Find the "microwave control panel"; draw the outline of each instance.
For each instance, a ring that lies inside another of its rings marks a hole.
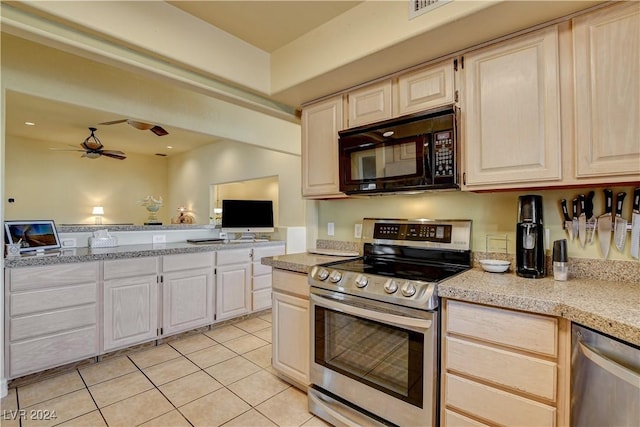
[[[433,139],[434,155],[434,173],[435,177],[451,177],[454,173],[454,157],[453,132],[452,130],[435,132]]]

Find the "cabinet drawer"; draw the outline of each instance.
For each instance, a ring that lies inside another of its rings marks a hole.
[[[272,282],[272,289],[300,296],[306,299],[309,299],[309,292],[308,275],[276,269],[273,271]]]
[[[37,289],[91,282],[97,282],[98,278],[98,262],[81,263],[60,264],[49,266],[14,268],[10,270],[11,291],[15,291]]]
[[[92,304],[84,306],[66,309],[53,312],[44,313],[16,318],[10,320],[10,340],[14,341],[36,337],[53,333],[95,325],[97,321],[96,305]]]
[[[541,397],[555,402],[556,390],[556,363],[524,355],[453,338],[446,337],[446,365],[447,369],[485,380],[509,388]]]
[[[253,277],[253,291],[265,289],[270,289],[272,284],[272,276],[273,275],[269,274],[268,275],[264,275],[255,277]]]
[[[271,297],[271,289],[264,289],[262,290],[254,291],[252,294],[252,310],[255,311],[270,308],[272,304]]]
[[[447,304],[447,332],[453,333],[519,349],[550,356],[557,357],[557,319],[543,316],[449,300]]]
[[[104,263],[104,280],[114,279],[153,274],[158,274],[158,257],[141,257],[143,258],[124,259],[120,260],[106,261]]]
[[[97,335],[96,326],[86,328],[13,344],[9,345],[9,372],[11,378],[57,366],[91,357],[97,355]]]
[[[163,264],[162,271],[166,272],[183,270],[201,268],[212,268],[214,263],[214,258],[215,252],[204,252],[200,253],[194,253],[163,256]]]
[[[272,266],[264,265],[258,262],[254,262],[253,265],[253,276],[267,275],[271,275],[271,274],[273,270]]]
[[[462,411],[504,426],[533,426],[538,427],[555,425],[556,409],[550,406],[459,377],[451,374],[446,374],[446,405],[457,408]]]
[[[49,311],[84,304],[95,303],[97,299],[97,294],[96,283],[72,286],[56,289],[52,289],[14,294],[10,295],[10,316],[16,316],[39,312]]]
[[[285,254],[285,245],[280,245],[278,246],[262,247],[258,247],[253,249],[253,258],[257,263],[263,257],[267,257],[281,255]]]
[[[464,416],[455,412],[446,409],[444,415],[444,427],[488,427],[487,425],[477,421]]]
[[[219,266],[223,265],[236,264],[251,262],[251,258],[252,248],[243,248],[241,249],[236,249],[224,250],[218,251],[217,256],[217,265]]]

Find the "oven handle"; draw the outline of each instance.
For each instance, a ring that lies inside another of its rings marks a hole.
[[[399,327],[416,329],[421,330],[428,330],[433,324],[432,320],[409,317],[374,311],[338,302],[333,299],[311,293],[310,296],[311,301],[323,307],[330,309],[384,323],[395,325]]]

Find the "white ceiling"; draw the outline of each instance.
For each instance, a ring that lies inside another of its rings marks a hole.
[[[293,0],[287,1],[261,0],[263,1],[167,1],[172,5],[241,39],[267,52],[272,52],[357,5],[363,1],[332,0],[300,1]]]
[[[217,141],[214,137],[156,123],[168,131],[169,135],[158,137],[150,131],[140,131],[124,123],[106,126],[98,123],[127,118],[110,112],[100,111],[15,92],[8,92],[6,100],[6,134],[43,141],[43,148],[80,148],[79,144],[89,135],[88,127],[98,127],[97,135],[107,150],[121,150],[127,154],[135,153],[150,155],[161,153],[169,156],[191,150]],[[241,39],[263,50],[270,52],[290,42],[362,2],[341,0],[327,1],[283,1],[263,0],[259,1],[170,1],[172,5]],[[60,152],[59,155],[81,156],[81,152]],[[25,126],[25,121],[35,122],[37,126]],[[143,121],[149,118],[132,118]]]

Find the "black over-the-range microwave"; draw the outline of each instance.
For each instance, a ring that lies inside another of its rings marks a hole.
[[[453,104],[448,106],[339,132],[339,157],[340,191],[346,194],[371,194],[433,190],[459,189],[458,170],[457,125],[458,110]]]

